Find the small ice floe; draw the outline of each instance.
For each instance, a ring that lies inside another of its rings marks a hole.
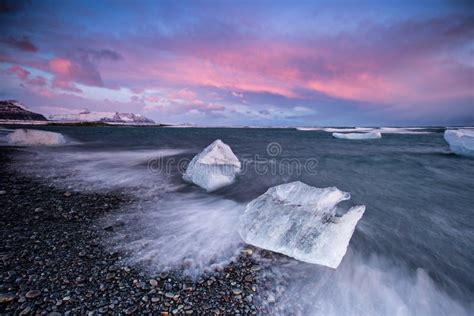
[[[457,130],[446,130],[444,134],[444,138],[450,146],[451,151],[459,155],[462,155],[474,157],[474,130],[464,129],[459,129]]]
[[[219,139],[217,139],[200,153],[194,157],[188,166],[183,178],[186,181],[191,182],[201,187],[210,192],[233,183],[235,177],[241,170],[241,163],[235,155],[230,147]]]
[[[245,211],[240,217],[239,233],[245,242],[252,245],[284,254],[299,260],[311,263],[337,268],[345,254],[356,225],[364,213],[365,205],[351,207],[342,217],[336,217],[336,207],[339,202],[350,199],[350,194],[339,190],[335,187],[321,188],[313,187],[298,181],[272,187],[263,194],[249,203]]]
[[[338,133],[334,132],[336,133],[332,133],[332,136],[339,139],[361,140],[372,139],[378,139],[382,138],[382,136],[380,132],[376,132],[358,133]]]
[[[65,144],[66,140],[62,134],[53,132],[39,130],[25,129],[18,129],[13,132],[7,135],[8,143],[17,145],[34,146],[49,146]]]

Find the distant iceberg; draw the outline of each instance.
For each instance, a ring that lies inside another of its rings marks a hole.
[[[183,178],[186,181],[191,182],[203,188],[209,192],[213,191],[230,184],[234,181],[236,174],[241,171],[241,164],[229,146],[218,139],[208,146],[199,154],[194,157],[188,166]]]
[[[66,140],[62,134],[53,132],[39,130],[25,129],[18,129],[13,132],[7,135],[7,139],[10,144],[32,146],[37,146],[44,145],[48,146],[65,144]]]
[[[332,133],[332,136],[339,139],[362,140],[369,139],[378,139],[382,138],[382,136],[380,132],[368,132],[366,133]]]
[[[364,204],[350,208],[346,214],[341,217],[336,217],[336,207],[339,202],[350,199],[350,194],[339,190],[335,187],[323,188],[316,188],[297,181],[272,187],[263,194],[249,203],[245,211],[240,218],[239,233],[244,241],[255,246],[281,253],[302,261],[337,268],[345,254],[356,225],[363,215],[365,210]]]
[[[451,151],[457,154],[462,155],[474,157],[474,130],[466,129],[460,129],[456,130],[446,130],[444,134],[444,138],[448,143],[450,147]]]

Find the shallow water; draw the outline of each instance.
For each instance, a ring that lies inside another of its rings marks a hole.
[[[301,263],[289,258],[282,258],[271,266],[275,274],[283,280],[287,289],[283,303],[272,305],[276,313],[284,307],[306,314],[398,315],[473,314],[474,280],[474,160],[452,154],[442,135],[442,130],[416,130],[429,133],[383,134],[382,139],[356,141],[335,139],[326,131],[300,131],[293,129],[257,129],[73,127],[40,127],[46,130],[61,132],[71,141],[71,145],[43,149],[27,149],[37,152],[37,159],[18,163],[19,168],[60,185],[80,190],[121,190],[135,195],[138,201],[111,220],[126,220],[131,223],[110,245],[130,252],[129,262],[148,265],[152,269],[171,268],[185,264],[187,273],[198,273],[208,266],[225,264],[238,252],[241,242],[236,233],[238,218],[247,203],[275,185],[297,180],[319,187],[335,186],[353,196],[343,206],[366,204],[366,212],[357,227],[349,246],[348,252],[337,270]],[[244,165],[244,171],[232,185],[211,194],[182,181],[180,172],[193,156],[218,137],[228,144]]]

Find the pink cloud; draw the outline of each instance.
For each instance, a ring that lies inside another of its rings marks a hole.
[[[29,84],[37,86],[45,86],[47,83],[47,79],[41,76],[37,76],[29,80]]]
[[[49,63],[50,68],[52,72],[58,75],[64,76],[68,76],[68,77],[72,75],[71,71],[72,65],[71,61],[61,58],[53,58]]]
[[[158,111],[163,113],[174,114],[183,113],[192,110],[203,112],[220,111],[225,110],[225,106],[214,102],[205,101],[199,97],[198,93],[188,88],[184,88],[176,91],[169,92],[164,97],[150,96],[141,97],[143,98],[141,99],[149,103],[144,106],[145,111]],[[133,101],[139,101],[138,97],[134,96]]]
[[[16,65],[12,65],[6,72],[9,74],[16,76],[24,84],[31,87],[41,87],[46,86],[47,82],[46,78],[45,78],[41,76],[36,76],[32,78],[30,78],[30,72],[20,66]]]
[[[70,80],[59,77],[57,77],[53,79],[52,86],[54,88],[68,91],[73,92],[81,93],[82,91],[81,89],[77,88],[77,86],[71,81]]]
[[[38,94],[42,96],[47,98],[51,98],[55,96],[49,89],[40,89],[38,92]]]
[[[80,93],[82,90],[76,87],[76,83],[79,83],[90,86],[102,86],[102,80],[97,70],[90,64],[86,62],[83,63],[79,62],[74,62],[68,59],[62,58],[54,58],[49,61],[49,69],[55,76],[53,80],[53,87],[59,89]]]
[[[0,43],[1,42],[5,43],[17,49],[27,52],[33,52],[33,53],[38,51],[38,48],[33,44],[29,38],[25,37],[19,39],[11,37],[7,37],[9,38],[0,39]]]
[[[21,67],[17,65],[12,65],[7,71],[12,74],[16,75],[19,79],[23,80],[27,79],[30,73],[30,72]]]
[[[124,53],[128,64],[113,70],[107,75],[117,77],[126,74],[126,82],[136,82],[149,88],[159,85],[198,87],[211,87],[244,93],[252,92],[277,94],[290,98],[305,98],[309,92],[324,94],[335,98],[381,104],[403,104],[408,100],[419,103],[435,101],[434,95],[440,99],[454,96],[462,98],[474,97],[471,90],[473,70],[463,59],[451,53],[452,49],[462,51],[464,44],[468,42],[474,33],[472,23],[463,18],[447,17],[416,21],[408,20],[399,24],[389,26],[370,24],[361,27],[354,33],[347,33],[294,40],[261,38],[239,39],[226,45],[215,44],[209,41],[177,40],[158,40],[159,44],[167,47],[167,54],[145,55],[146,49]],[[136,74],[130,74],[129,69],[137,69]],[[183,99],[193,99],[182,95]],[[361,34],[366,40],[360,38]]]
[[[160,97],[154,96],[147,96],[146,98],[145,96],[145,101],[154,103],[158,103],[161,99]]]
[[[170,95],[169,94],[169,98],[174,98],[181,99],[185,100],[192,101],[196,99],[197,95],[196,93],[190,90],[185,88],[186,89],[182,89]]]

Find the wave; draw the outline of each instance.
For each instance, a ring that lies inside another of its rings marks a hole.
[[[217,269],[236,259],[242,243],[236,229],[239,214],[245,206],[230,200],[198,193],[172,193],[161,199],[155,199],[127,207],[132,210],[117,217],[113,216],[105,221],[105,225],[112,225],[118,222],[125,223],[112,238],[110,244],[114,249],[127,253],[126,262],[133,265],[139,264],[154,272],[166,270],[182,270],[185,275],[196,277],[205,271]]]
[[[342,132],[370,132],[374,130],[374,128],[355,127],[356,128],[326,128],[322,129],[326,132],[331,133],[337,132],[335,133]]]
[[[159,193],[178,189],[179,185],[174,185],[169,181],[170,171],[165,169],[165,159],[186,152],[186,149],[133,150],[119,151],[98,151],[72,150],[35,150],[35,159],[28,157],[18,162],[18,166],[21,171],[38,176],[60,187],[85,191],[108,190],[119,190],[123,189],[141,196],[147,195],[152,196]],[[149,167],[151,162],[158,164],[153,168]]]
[[[362,133],[332,133],[332,137],[340,139],[359,140],[363,140],[378,139],[382,138],[382,136],[380,132],[364,132]]]
[[[323,129],[324,128],[319,128],[303,127],[297,127],[296,130],[303,131],[318,131]]]
[[[14,129],[12,129],[1,127],[0,128],[0,133],[6,132],[4,133],[13,132],[16,130]]]
[[[434,133],[423,128],[396,128],[382,127],[374,130],[383,134],[406,134],[410,135],[411,134],[415,135],[424,134],[430,134]]]
[[[135,196],[136,203],[127,205],[123,209],[104,219],[104,225],[125,224],[112,235],[107,243],[110,247],[128,253],[126,261],[132,264],[140,264],[157,271],[172,269],[182,269],[186,275],[197,276],[206,270],[218,269],[236,258],[242,243],[235,225],[238,221],[238,215],[245,206],[233,201],[216,196],[210,196],[201,192],[193,192],[179,193],[179,188],[188,187],[192,190],[198,190],[181,181],[181,175],[174,170],[150,170],[150,161],[165,165],[167,161],[159,159],[172,157],[186,153],[186,149],[134,150],[119,151],[68,150],[35,150],[35,160],[29,155],[15,165],[25,172],[34,175],[59,187],[84,191],[104,191],[118,190]],[[179,181],[172,181],[177,177]]]
[[[287,284],[284,289],[280,286],[265,294],[268,297],[280,297],[277,304],[269,306],[273,314],[320,315],[472,315],[473,305],[455,300],[437,286],[425,270],[419,268],[411,272],[399,265],[375,255],[364,257],[350,250],[338,269],[334,270],[285,259],[280,259],[272,270],[273,282],[280,284]]]
[[[358,127],[352,128],[346,127],[348,128],[334,128],[314,127],[298,127],[297,130],[302,131],[323,131],[331,133],[336,132],[368,132],[374,130],[374,128],[370,128]]]
[[[306,127],[298,127],[297,130],[302,131],[322,131],[330,133],[338,133],[361,132],[379,132],[383,134],[432,134],[433,132],[421,127],[410,127],[406,128],[398,127],[381,127],[377,128],[363,127],[358,127],[350,128],[352,127],[342,128],[338,128]]]

